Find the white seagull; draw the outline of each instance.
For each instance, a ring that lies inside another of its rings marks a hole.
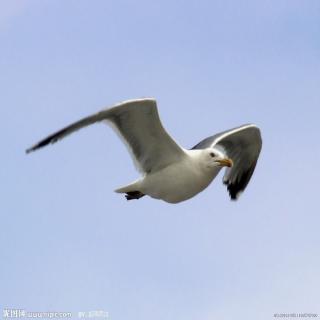
[[[177,203],[191,198],[206,188],[212,181],[223,167],[227,167],[222,182],[227,185],[231,199],[235,200],[246,187],[254,171],[262,145],[260,131],[254,124],[248,124],[208,137],[189,150],[178,145],[170,136],[163,127],[160,120],[155,99],[145,98],[126,101],[82,119],[66,127],[42,140],[25,151],[29,153],[57,141],[82,128],[97,122],[107,122],[121,137],[128,148],[139,170],[142,174],[141,178],[114,191],[120,193],[125,193],[127,200],[138,199],[146,195],[156,199],[160,199],[170,203]]]

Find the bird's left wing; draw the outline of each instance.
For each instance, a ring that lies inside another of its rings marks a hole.
[[[223,181],[227,186],[231,199],[236,200],[241,192],[246,188],[254,171],[262,146],[262,141],[259,128],[252,124],[248,124],[226,131],[214,135],[205,139],[191,149],[202,149],[212,147],[218,148],[227,155],[228,158],[232,159],[234,165],[230,168],[227,168],[224,176]]]
[[[186,155],[183,150],[170,136],[162,126],[158,113],[156,102],[154,99],[147,98],[125,101],[111,108],[103,110],[97,113],[82,119],[50,135],[25,151],[28,153],[58,141],[78,130],[94,123],[104,121],[110,124],[121,137],[127,146],[135,162],[140,170],[147,173],[159,170],[176,161],[178,161]]]

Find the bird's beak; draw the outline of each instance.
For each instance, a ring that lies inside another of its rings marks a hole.
[[[232,167],[233,165],[233,161],[231,159],[227,158],[219,160],[216,160],[217,164],[218,163],[222,166]]]

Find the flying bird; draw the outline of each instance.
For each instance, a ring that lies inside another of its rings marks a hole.
[[[33,146],[26,150],[26,154],[58,141],[80,129],[98,122],[106,122],[117,132],[128,148],[133,159],[142,176],[137,180],[125,186],[118,188],[115,192],[124,193],[127,200],[138,199],[146,195],[156,199],[160,199],[170,203],[177,203],[191,198],[205,189],[213,180],[222,168],[226,167],[223,182],[227,187],[232,200],[236,200],[241,192],[245,189],[254,171],[262,146],[260,130],[254,124],[247,124],[206,138],[190,149],[186,149],[178,145],[162,126],[159,116],[155,99],[145,98],[126,101],[82,119],[50,135]]]

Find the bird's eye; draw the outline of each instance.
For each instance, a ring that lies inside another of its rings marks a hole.
[[[215,155],[212,151],[210,154],[211,157],[215,157]]]

